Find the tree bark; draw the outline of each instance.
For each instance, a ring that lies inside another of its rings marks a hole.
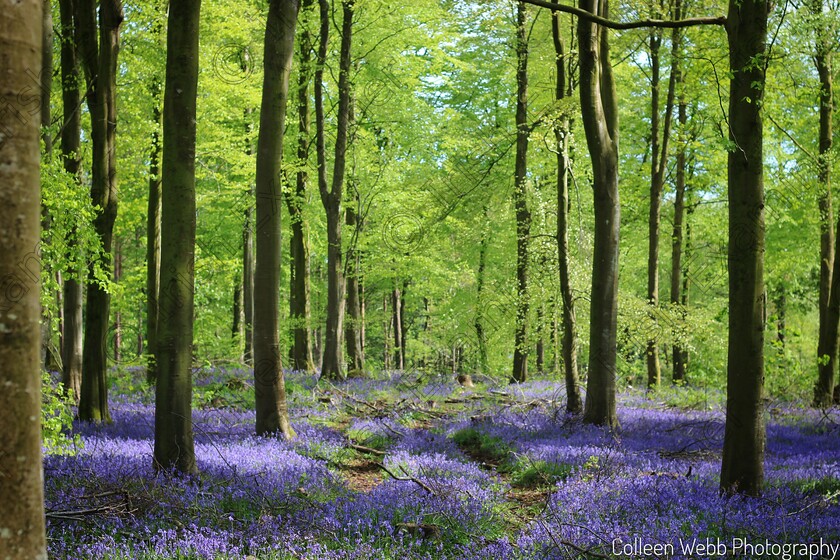
[[[52,158],[53,145],[51,130],[51,103],[53,68],[53,24],[51,4],[50,0],[43,0],[42,47],[42,53],[40,71],[40,103],[41,137],[44,148],[44,159],[48,161]],[[58,366],[58,360],[54,352],[54,347],[52,339],[52,318],[48,307],[42,307],[41,335],[42,348],[41,354],[43,369],[52,370]],[[42,229],[45,234],[50,226],[51,219],[45,207],[42,207]],[[56,298],[60,301],[60,287]],[[61,306],[58,310],[60,324]]]
[[[489,367],[487,345],[487,334],[484,327],[484,318],[485,304],[484,297],[486,278],[486,264],[489,240],[489,232],[485,229],[482,234],[479,250],[479,261],[476,279],[477,289],[476,299],[477,303],[476,313],[474,319],[474,326],[478,343],[479,365],[481,373],[486,375]],[[486,221],[488,219],[488,208],[485,204],[483,215]]]
[[[341,337],[344,319],[344,295],[345,285],[342,262],[342,215],[341,208],[343,193],[351,94],[350,73],[354,0],[342,0],[342,10],[343,14],[339,69],[337,125],[332,183],[328,186],[326,169],[323,94],[323,69],[325,64],[330,20],[327,0],[319,0],[321,19],[320,37],[315,76],[316,143],[319,191],[327,217],[328,267],[328,293],[325,344],[321,375],[326,378],[343,378],[345,374]]]
[[[242,287],[243,309],[243,329],[244,343],[243,362],[247,365],[254,365],[254,352],[253,348],[254,340],[253,334],[254,316],[254,292],[255,288],[254,279],[254,239],[253,208],[249,203],[244,210],[243,237],[243,264]],[[251,127],[250,122],[246,122],[246,126],[248,135],[246,151],[249,156],[251,151],[250,131]],[[249,197],[255,196],[254,187],[249,185],[248,192]],[[246,113],[246,119],[250,114],[250,108]]]
[[[620,211],[617,168],[618,164],[618,125],[616,93],[609,55],[608,33],[604,28],[580,18],[578,22],[581,110],[583,123],[592,165],[593,179],[595,227],[590,315],[590,337],[589,370],[584,415],[584,422],[615,428],[619,425],[616,410],[616,342]],[[580,0],[579,8],[601,17],[608,18],[608,0]]]
[[[761,492],[764,475],[765,428],[763,415],[765,300],[763,271],[765,243],[764,235],[763,132],[761,111],[765,80],[766,37],[769,6],[765,0],[730,0],[727,30],[729,43],[731,80],[729,105],[730,145],[728,157],[729,224],[729,327],[726,422],[720,482],[721,491],[728,493],[735,492],[756,495]]]
[[[833,273],[835,257],[835,240],[832,228],[834,224],[831,187],[831,167],[830,156],[833,144],[833,107],[832,44],[825,31],[818,28],[817,33],[816,50],[814,58],[820,81],[819,142],[818,179],[820,186],[819,206],[820,218],[820,240],[819,310],[818,379],[814,392],[814,405],[818,407],[830,407],[833,402],[833,394],[837,376],[837,336],[838,329],[836,317],[840,316],[840,309],[829,311],[833,282]],[[814,0],[809,4],[813,14],[819,18],[822,13],[823,0]],[[836,299],[836,304],[840,306],[840,299]],[[832,314],[835,318],[833,324]]]
[[[514,200],[516,218],[517,256],[516,274],[517,278],[517,309],[515,327],[513,364],[511,382],[523,382],[527,379],[528,363],[529,297],[528,289],[529,263],[529,250],[531,215],[528,203],[527,180],[527,157],[529,130],[527,111],[528,95],[528,85],[527,68],[528,64],[527,7],[521,0],[517,5],[517,27],[516,40],[517,70],[516,74],[517,92],[515,121],[517,130],[516,142]]]
[[[652,30],[650,37],[651,81],[651,178],[649,218],[648,277],[647,296],[649,305],[655,310],[659,304],[659,249],[662,195],[664,187],[677,75],[678,58],[680,47],[681,31],[675,27],[672,32],[671,64],[663,123],[660,137],[660,55],[662,32],[656,29]],[[647,383],[648,387],[658,387],[661,380],[661,367],[659,357],[658,341],[653,337],[647,342],[646,357],[648,377]],[[674,6],[674,19],[679,20],[681,16],[681,4],[678,0]],[[650,319],[655,323],[657,318],[653,312]],[[664,10],[664,3],[660,1],[659,9]]]
[[[256,419],[256,431],[258,435],[282,434],[288,440],[296,435],[289,422],[279,340],[280,302],[281,232],[280,212],[283,142],[290,75],[294,50],[295,26],[300,5],[298,0],[271,0],[265,34],[265,68],[257,149],[256,194],[256,248],[254,328],[254,340]]]
[[[393,348],[393,368],[399,370],[403,370],[405,365],[404,362],[403,345],[402,308],[401,303],[402,299],[400,289],[396,284],[391,293],[391,303],[394,347]]]
[[[360,256],[354,242],[348,249],[347,260],[348,270],[346,280],[346,305],[349,315],[345,325],[345,342],[347,350],[349,370],[356,375],[364,374],[365,362],[364,351],[362,346],[361,329],[363,322],[361,311],[360,287],[359,276],[361,267],[360,262]],[[345,223],[351,231],[361,228],[355,209],[349,205],[345,209]]]
[[[191,406],[192,382],[191,374],[194,310],[194,274],[196,217],[195,173],[196,101],[198,73],[200,0],[171,0],[169,9],[163,119],[162,199],[161,234],[162,238],[158,336],[158,351],[155,418],[154,464],[157,469],[173,469],[188,476],[197,472],[195,456]]]
[[[0,332],[0,424],[0,471],[2,478],[0,489],[0,557],[47,560],[46,550],[40,417],[40,352],[41,348],[39,291],[37,287],[40,262],[36,253],[40,240],[39,107],[25,107],[21,92],[38,90],[39,86],[32,70],[40,67],[42,51],[43,0],[4,2],[0,17],[0,75],[4,76],[0,94],[7,117],[3,118],[0,142],[0,235]]]
[[[304,166],[309,157],[310,135],[311,124],[309,102],[309,85],[311,78],[311,66],[312,36],[306,24],[302,22],[299,40],[299,68],[297,88],[298,136],[297,155],[300,167],[296,175],[295,191],[286,200],[290,216],[291,231],[290,246],[290,318],[292,334],[292,345],[290,353],[291,369],[298,371],[315,372],[315,367],[313,357],[310,330],[311,326],[310,277],[310,252],[308,240],[308,229],[303,209],[307,197],[308,183],[308,174]],[[304,0],[301,10],[301,19],[308,17],[314,0]]]
[[[63,119],[61,133],[61,146],[64,168],[66,172],[80,183],[80,113],[79,70],[76,45],[73,0],[59,0],[61,27],[61,43],[60,52]],[[77,405],[81,386],[83,337],[82,322],[83,291],[81,281],[84,274],[80,266],[65,275],[63,288],[64,324],[62,340],[62,381],[65,391],[73,395],[73,399]]]
[[[106,258],[111,257],[113,229],[117,214],[117,193],[115,144],[117,119],[116,108],[116,77],[119,46],[119,29],[123,20],[122,0],[105,0],[99,3],[99,40],[97,46],[96,2],[92,0],[76,0],[77,43],[87,83],[87,102],[91,120],[92,165],[91,182],[92,203],[101,209],[94,221],[94,228],[101,241],[103,252]],[[78,413],[80,420],[100,422],[110,422],[107,398],[107,352],[110,305],[110,295],[96,279],[94,263],[90,263],[88,270],[87,307],[85,315],[81,392]],[[108,263],[101,263],[107,271]]]
[[[580,413],[583,407],[580,388],[577,358],[578,342],[574,299],[570,281],[569,216],[570,201],[569,194],[569,172],[571,165],[569,142],[571,123],[567,115],[562,115],[554,128],[557,150],[557,224],[558,268],[562,301],[562,322],[563,326],[562,345],[562,353],[567,396],[566,411],[572,413]],[[557,75],[555,98],[558,102],[572,95],[572,76],[568,69],[570,65],[562,39],[560,28],[560,12],[552,14],[552,33],[555,50],[555,63]]]
[[[112,340],[113,346],[112,353],[113,362],[117,364],[121,363],[122,331],[122,316],[120,310],[114,313],[113,333]],[[120,282],[122,274],[122,243],[120,239],[115,240],[113,275],[113,281],[116,286]]]
[[[154,77],[150,87],[153,105],[152,119],[154,127],[151,140],[149,175],[149,190],[147,214],[146,279],[146,353],[148,357],[146,374],[148,383],[154,383],[157,378],[158,340],[158,303],[160,287],[161,233],[161,205],[162,201],[160,163],[161,155],[161,143],[160,132],[162,115],[160,107],[160,81]],[[160,30],[156,25],[155,32],[159,34]]]
[[[679,308],[684,319],[686,311],[681,288],[683,284],[683,263],[682,258],[683,236],[683,224],[685,212],[686,178],[686,141],[681,141],[678,146],[676,157],[675,199],[672,238],[672,263],[670,281],[670,302]],[[672,358],[673,368],[672,379],[674,383],[684,382],[686,378],[686,353],[681,344],[674,344],[672,350]],[[678,106],[678,121],[680,129],[684,133],[687,122],[687,106],[682,92]],[[678,82],[682,88],[683,81],[682,72],[678,76]]]

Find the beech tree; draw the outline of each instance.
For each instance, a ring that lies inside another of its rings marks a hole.
[[[40,263],[37,254],[40,236],[39,123],[39,106],[29,107],[24,92],[40,91],[40,83],[33,83],[32,68],[41,68],[43,12],[43,0],[4,2],[0,14],[0,75],[4,76],[0,94],[5,113],[0,140],[0,233],[0,348],[0,383],[4,389],[0,393],[0,474],[0,557],[47,560],[46,551],[40,413],[40,353],[41,347],[39,290],[37,285]]]
[[[300,168],[296,174],[294,191],[285,198],[290,216],[291,235],[290,240],[290,289],[289,306],[292,337],[292,345],[290,351],[291,369],[310,372],[315,370],[311,344],[310,251],[308,237],[308,227],[303,209],[308,190],[309,175],[303,164],[309,159],[311,126],[309,85],[312,78],[312,59],[313,39],[308,25],[308,19],[313,11],[314,0],[304,0],[300,10],[299,64],[297,90],[298,135],[297,152]]]
[[[577,30],[579,44],[581,113],[592,166],[595,224],[590,321],[589,371],[583,420],[590,423],[614,427],[618,425],[615,397],[616,340],[620,211],[618,185],[618,122],[616,94],[609,53],[608,29],[580,17]],[[603,18],[609,18],[608,0],[580,0],[580,7],[590,13]]]
[[[567,396],[566,411],[573,413],[581,412],[583,406],[580,391],[577,359],[578,345],[577,329],[574,302],[570,279],[569,228],[569,187],[571,163],[570,158],[570,145],[571,123],[567,109],[561,109],[561,113],[554,126],[557,156],[557,228],[558,270],[562,303],[562,321],[563,331],[561,348]],[[570,53],[566,51],[560,28],[560,12],[553,12],[552,17],[552,33],[555,55],[556,82],[555,87],[555,99],[559,103],[571,98],[574,88],[571,72]]]
[[[197,90],[200,0],[171,0],[167,31],[167,53],[163,116],[162,194],[160,283],[157,353],[155,360],[157,373],[156,392],[154,465],[161,469],[173,469],[185,474],[196,473],[191,401],[192,391],[192,356],[194,309],[194,284],[196,209],[195,182],[196,99]]]
[[[105,257],[110,258],[112,250],[113,229],[117,214],[116,141],[117,112],[116,99],[116,78],[120,31],[123,18],[122,0],[105,0],[99,3],[98,27],[95,0],[75,0],[76,39],[86,83],[86,98],[91,121],[90,135],[92,147],[91,200],[100,209],[94,224],[95,230],[100,239]],[[107,398],[107,333],[109,328],[110,296],[107,289],[96,278],[94,263],[90,263],[88,270],[87,302],[85,314],[82,375],[78,413],[80,420],[110,422]]]
[[[834,220],[832,204],[831,173],[831,152],[833,145],[833,47],[828,29],[820,21],[823,10],[823,0],[812,0],[808,6],[816,20],[814,61],[819,78],[820,89],[819,100],[818,180],[820,185],[819,203],[820,221],[819,327],[818,354],[818,379],[814,392],[814,404],[819,407],[827,407],[832,405],[837,373],[838,322],[840,318],[840,297],[833,298],[834,286],[835,251]]]
[[[317,55],[314,90],[316,121],[316,146],[319,190],[327,221],[327,275],[328,287],[325,341],[321,373],[325,378],[340,378],[345,375],[343,353],[342,337],[345,308],[345,281],[343,272],[342,225],[342,208],[346,164],[347,140],[350,117],[351,87],[350,78],[354,0],[342,0],[342,18],[338,89],[338,107],[334,153],[332,183],[328,183],[326,164],[325,119],[323,92],[323,78],[326,61],[330,21],[328,0],[319,0],[321,22]]]
[[[256,186],[256,263],[254,281],[254,364],[257,435],[267,435],[279,432],[286,438],[292,438],[295,434],[289,422],[286,400],[284,376],[282,370],[279,333],[281,231],[280,227],[281,165],[285,119],[297,16],[300,5],[297,0],[271,0],[265,34],[265,65],[257,153]]]
[[[730,0],[727,24],[730,64],[728,176],[729,214],[729,327],[726,420],[720,486],[722,491],[757,495],[761,492],[764,475],[765,427],[763,402],[764,394],[764,340],[765,318],[764,253],[765,249],[763,131],[761,114],[768,60],[767,45],[767,26],[770,4],[765,0]]]
[[[80,147],[81,123],[79,107],[81,102],[79,87],[79,68],[75,33],[73,0],[59,0],[60,24],[60,67],[62,90],[62,109],[63,113],[60,139],[64,170],[78,181],[81,181],[80,170],[81,162]],[[83,339],[83,270],[77,269],[64,276],[63,291],[62,380],[65,390],[71,392],[77,404],[80,396],[82,373]]]
[[[516,81],[517,85],[516,110],[516,148],[514,182],[514,202],[516,217],[517,257],[516,273],[517,283],[517,303],[513,361],[512,382],[523,382],[527,379],[528,361],[529,296],[528,291],[529,259],[529,248],[531,221],[531,213],[528,205],[527,178],[527,161],[528,143],[530,131],[528,123],[528,48],[527,5],[520,1],[517,5],[516,55],[517,59]]]

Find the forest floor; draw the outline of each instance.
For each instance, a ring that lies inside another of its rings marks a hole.
[[[193,400],[198,476],[188,480],[152,470],[154,395],[139,369],[128,368],[112,375],[110,425],[75,425],[81,444],[73,453],[47,455],[45,465],[50,558],[178,559],[467,558],[706,558],[732,556],[747,558],[840,558],[840,410],[815,411],[788,403],[769,403],[765,493],[761,498],[721,497],[717,483],[723,434],[722,394],[689,388],[621,394],[619,402],[620,430],[611,433],[566,414],[562,379],[539,379],[515,386],[481,376],[473,388],[463,388],[451,377],[397,372],[330,383],[298,372],[286,376],[290,410],[296,440],[254,437],[253,390],[250,371],[218,369],[196,371]]]

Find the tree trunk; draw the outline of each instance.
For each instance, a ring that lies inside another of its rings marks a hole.
[[[660,112],[659,108],[660,86],[660,52],[662,36],[661,30],[653,29],[650,36],[651,84],[651,181],[649,215],[648,281],[647,300],[653,311],[659,306],[659,249],[662,195],[664,187],[677,75],[681,33],[675,28],[672,33],[671,66],[660,142]],[[648,341],[646,355],[648,378],[647,383],[648,387],[658,387],[661,380],[661,370],[658,344],[655,337]],[[673,8],[673,20],[681,19],[681,6],[678,0]],[[656,315],[651,312],[651,321],[656,322]],[[660,2],[659,10],[664,11],[664,2]]]
[[[544,339],[545,331],[545,327],[544,323],[545,319],[545,303],[541,301],[537,308],[536,343],[536,367],[538,374],[545,374],[545,343]]]
[[[243,240],[243,269],[242,286],[243,308],[243,329],[244,343],[243,362],[247,365],[253,365],[254,361],[253,338],[254,312],[254,270],[253,213],[252,207],[248,205],[244,211]],[[249,187],[248,196],[254,196],[254,189]]]
[[[579,18],[578,22],[581,111],[593,172],[594,210],[595,223],[590,321],[589,371],[584,414],[584,422],[616,428],[618,425],[616,410],[616,342],[620,211],[617,168],[618,164],[618,124],[616,94],[609,53],[607,29]],[[609,17],[608,0],[580,0],[579,7],[598,16]]]
[[[76,48],[74,16],[72,0],[60,0],[59,5],[61,24],[61,46],[60,50],[63,118],[61,133],[61,149],[65,171],[77,181],[81,180],[79,175],[80,165],[80,112],[79,71]],[[62,381],[65,391],[72,393],[74,402],[78,404],[81,386],[83,337],[82,324],[83,291],[81,282],[83,273],[82,268],[78,266],[73,270],[66,273],[63,288],[64,324],[62,342]]]
[[[161,231],[161,175],[160,171],[161,151],[160,131],[162,115],[160,107],[160,83],[158,78],[153,78],[150,89],[153,105],[153,129],[151,141],[149,175],[149,191],[147,215],[146,284],[147,303],[146,308],[146,353],[148,357],[146,374],[148,383],[153,383],[157,379],[158,303],[160,287]],[[161,30],[156,25],[154,33],[159,34]]]
[[[833,95],[832,56],[833,46],[825,31],[818,27],[816,51],[814,58],[820,81],[819,156],[819,179],[820,188],[819,205],[821,238],[820,249],[819,306],[818,376],[814,394],[814,405],[818,407],[830,407],[836,381],[837,335],[837,321],[831,322],[832,313],[829,309],[831,291],[833,284],[833,271],[835,256],[835,241],[832,229],[834,225],[831,186],[831,152],[833,144]],[[813,0],[809,9],[816,15],[822,13],[822,0]],[[834,311],[835,317],[840,316],[840,312]]]
[[[774,300],[774,304],[776,313],[777,341],[779,345],[779,353],[784,355],[784,351],[786,339],[786,322],[787,298],[785,285],[782,281],[777,288],[776,296]]]
[[[328,267],[328,293],[325,344],[321,375],[333,379],[344,377],[344,364],[341,340],[344,317],[344,283],[342,262],[341,207],[343,192],[351,94],[350,90],[351,50],[354,1],[342,0],[343,17],[339,67],[338,102],[337,124],[332,185],[328,186],[326,168],[323,93],[323,69],[325,64],[330,20],[328,0],[319,0],[321,19],[320,37],[315,76],[316,144],[318,164],[318,179],[320,195],[327,217]]]
[[[243,303],[242,284],[238,282],[235,282],[232,301],[232,321],[231,332],[233,340],[240,340],[243,334],[243,318],[244,314],[242,309]]]
[[[521,0],[517,5],[517,28],[516,43],[517,65],[517,95],[515,121],[517,130],[515,167],[514,203],[516,216],[517,258],[516,272],[517,280],[517,308],[515,328],[513,365],[511,382],[523,382],[527,379],[528,359],[529,300],[528,287],[529,263],[529,250],[531,215],[528,205],[527,180],[527,159],[528,141],[530,132],[527,117],[528,88],[527,67],[528,63],[527,8]]]
[[[284,376],[282,369],[279,334],[280,306],[281,228],[279,209],[282,188],[280,183],[286,110],[299,2],[295,0],[271,0],[265,34],[265,55],[266,67],[264,76],[257,153],[256,192],[256,260],[255,277],[254,340],[256,419],[256,431],[258,435],[281,434],[289,440],[295,436],[288,417]]]
[[[38,259],[35,252],[40,241],[39,118],[25,102],[20,92],[38,90],[39,83],[33,83],[33,69],[41,66],[43,0],[22,0],[18,2],[6,2],[0,17],[0,73],[3,77],[2,103],[8,117],[4,116],[0,144],[0,235],[0,278],[4,287],[0,297],[0,397],[0,471],[2,478],[0,485],[0,558],[47,560],[46,550],[40,415],[40,306],[38,285]]]
[[[116,110],[116,77],[119,46],[119,29],[123,20],[122,0],[103,0],[99,6],[99,40],[97,45],[96,3],[92,0],[78,0],[76,4],[76,36],[87,85],[87,102],[91,120],[92,165],[91,182],[91,196],[93,204],[99,207],[100,211],[94,221],[94,228],[101,241],[103,252],[106,258],[111,257],[113,228],[117,213],[117,193],[115,144],[117,119]],[[110,422],[107,398],[107,351],[110,304],[110,294],[96,281],[94,264],[90,263],[88,271],[87,306],[85,318],[81,391],[78,414],[81,421]],[[107,271],[107,263],[101,263]]]
[[[569,188],[569,172],[571,165],[569,142],[571,127],[570,119],[564,115],[558,122],[555,131],[557,150],[557,225],[558,265],[562,302],[562,322],[563,326],[562,351],[567,397],[566,411],[572,413],[578,413],[583,409],[580,387],[577,359],[577,331],[573,296],[570,279],[569,228],[569,211],[570,207]],[[561,101],[572,95],[571,75],[567,68],[571,68],[560,31],[560,12],[554,12],[552,23],[552,33],[555,50],[557,79],[554,99]]]
[[[769,6],[765,0],[730,0],[727,29],[729,42],[731,79],[729,108],[730,146],[728,157],[729,223],[729,336],[727,374],[727,409],[720,486],[722,491],[758,495],[761,491],[764,475],[765,426],[763,417],[765,298],[763,271],[765,245],[764,234],[763,133],[761,111],[765,80],[766,35]]]
[[[391,357],[390,338],[391,334],[391,326],[393,322],[393,318],[388,311],[388,302],[391,294],[385,293],[384,292],[382,301],[383,303],[383,336],[384,342],[383,347],[384,351],[383,358],[383,369],[386,371],[392,370]]]
[[[52,12],[50,0],[43,0],[42,18],[42,51],[40,71],[40,99],[41,137],[44,147],[44,160],[51,160],[53,147],[51,131],[51,102],[53,67],[53,33]],[[52,340],[52,318],[48,307],[42,307],[41,331],[42,329],[41,343],[42,369],[53,370],[57,361],[53,351],[54,346]],[[42,207],[42,229],[45,233],[50,227],[50,217],[45,207]],[[59,316],[61,311],[59,306]]]
[[[391,293],[391,304],[392,314],[393,336],[394,343],[393,352],[393,367],[398,370],[404,370],[403,337],[402,316],[401,312],[402,308],[401,303],[402,299],[399,287],[395,286]]]
[[[311,62],[312,36],[305,22],[301,27],[298,52],[300,64],[297,89],[298,135],[297,155],[300,167],[296,174],[296,183],[294,192],[286,198],[291,224],[290,255],[290,318],[293,341],[290,354],[291,369],[298,371],[315,372],[310,332],[311,320],[310,285],[310,253],[306,220],[303,210],[307,196],[308,174],[303,165],[308,161],[310,129],[309,86],[311,78]],[[301,10],[301,20],[308,17],[314,0],[304,0]]]
[[[346,298],[346,305],[349,312],[349,317],[345,325],[345,340],[348,357],[348,369],[356,375],[363,375],[365,366],[364,351],[362,347],[361,333],[362,321],[359,289],[360,257],[354,242],[348,249],[347,259],[348,271],[346,282],[347,293]],[[351,231],[356,230],[360,228],[355,209],[348,205],[345,210],[346,224]]]
[[[113,334],[112,338],[113,348],[113,362],[118,365],[121,361],[122,331],[122,319],[121,312],[117,311],[114,315]],[[119,283],[122,273],[122,245],[121,240],[116,240],[114,244],[115,245],[114,254],[113,281],[115,285]]]
[[[670,280],[670,302],[679,308],[684,319],[686,311],[683,299],[686,295],[681,293],[683,270],[682,254],[683,238],[683,223],[685,212],[686,174],[686,141],[680,141],[676,155],[676,169],[674,215],[672,238],[672,264]],[[686,378],[686,356],[685,351],[680,344],[674,344],[672,351],[673,372],[672,379],[674,383],[684,382]],[[687,122],[687,105],[681,92],[678,107],[678,119],[680,130],[684,133]],[[678,76],[678,83],[682,89],[683,79],[681,71]]]
[[[485,306],[484,297],[486,277],[486,264],[489,239],[488,241],[489,232],[485,229],[482,234],[479,251],[479,262],[476,279],[477,287],[477,292],[476,296],[477,306],[476,313],[474,319],[474,325],[478,346],[478,354],[480,372],[486,375],[489,367],[488,361],[487,340],[487,334],[484,327],[484,316]],[[486,221],[488,218],[488,207],[486,205],[483,213]]]
[[[184,474],[196,473],[191,403],[192,389],[191,373],[194,311],[194,274],[196,218],[195,171],[196,113],[200,0],[172,0],[170,4],[167,33],[167,52],[163,115],[162,199],[161,233],[162,237],[158,337],[158,350],[155,419],[154,465],[159,469],[173,469]]]

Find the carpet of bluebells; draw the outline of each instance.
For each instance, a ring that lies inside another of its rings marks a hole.
[[[50,558],[169,559],[393,559],[423,558],[504,559],[614,557],[616,543],[674,544],[675,558],[702,557],[681,552],[678,542],[730,541],[736,537],[764,543],[840,542],[840,410],[815,411],[789,404],[768,404],[766,488],[762,498],[720,497],[717,487],[723,434],[722,395],[681,398],[677,388],[666,395],[631,392],[619,397],[620,430],[613,434],[564,414],[563,380],[536,380],[515,387],[480,378],[473,388],[463,388],[453,379],[401,372],[331,383],[298,372],[286,375],[295,440],[254,437],[253,391],[249,371],[216,369],[195,372],[194,419],[199,476],[187,479],[152,470],[154,392],[142,382],[142,371],[115,372],[111,394],[111,425],[74,425],[81,443],[74,452],[49,454],[44,461]]]

